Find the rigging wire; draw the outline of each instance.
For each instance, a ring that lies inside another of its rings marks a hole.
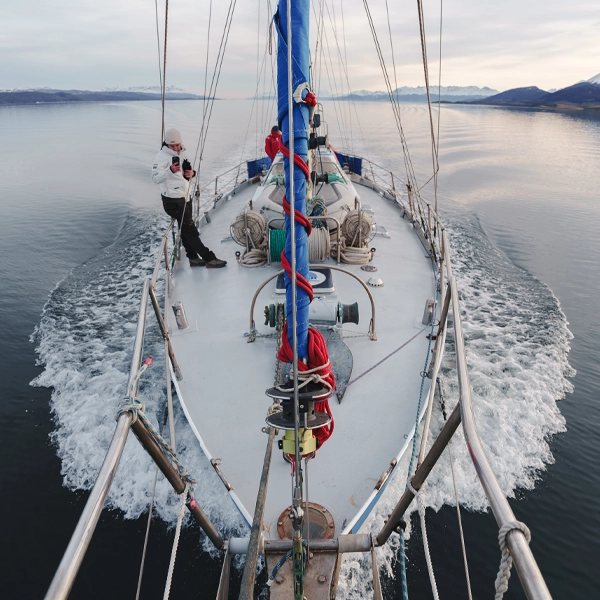
[[[161,142],[161,145],[164,140],[165,126],[165,110],[166,88],[166,75],[167,57],[168,23],[168,0],[166,0],[165,5],[165,21],[164,40],[163,53],[164,51],[163,60],[163,66],[162,89],[161,97],[162,111]]]
[[[412,189],[419,195],[419,187],[408,149],[408,147],[400,117],[400,110],[399,103],[394,100],[390,81],[385,62],[369,6],[368,0],[362,0],[364,5],[377,53],[388,94],[393,111],[403,150],[405,166],[407,174],[407,178]]]
[[[331,58],[329,42],[327,38],[328,53],[329,51],[332,70],[333,73],[340,71],[340,89],[343,90],[344,86],[342,75],[345,70],[345,65],[346,63],[342,55],[337,32],[337,20],[335,12],[335,4],[332,4],[331,12],[328,4],[326,4],[327,12],[335,42],[337,51],[338,66],[342,68],[334,69],[333,62]],[[342,116],[342,122],[346,139],[345,144],[348,148],[352,149],[352,142],[349,143],[347,136],[351,134],[351,117],[348,109],[348,118],[350,122],[349,124],[346,120],[346,112],[341,100],[338,99],[339,109]],[[349,87],[348,79],[346,76],[346,81]],[[337,85],[336,87],[336,94],[337,92]]]
[[[207,94],[207,84],[208,70],[209,60],[210,40],[212,20],[212,12],[213,0],[210,0],[208,22],[207,31],[206,54],[204,77],[203,102],[203,114],[205,114],[207,101],[206,92]]]
[[[163,106],[162,113],[162,122],[161,137],[160,144],[162,144],[164,137],[164,98],[162,92],[163,87],[162,76],[161,54],[160,39],[159,29],[158,6],[158,0],[155,0],[155,9],[156,31],[157,39],[158,61],[159,81],[160,85],[162,106]]]
[[[242,147],[240,159],[240,164],[243,160],[244,155],[252,119],[257,101],[261,78],[263,78],[263,72],[267,72],[265,68],[269,46],[269,40],[267,39],[263,56],[263,60],[260,68],[260,72],[257,73],[257,78],[255,91],[247,126],[244,141]],[[256,119],[255,123],[257,128],[260,120],[258,115],[259,109],[256,110]],[[255,139],[255,145],[258,144],[259,134],[257,129]],[[259,151],[257,146],[255,156],[259,157]]]
[[[337,37],[336,28],[332,25],[341,65],[348,89],[349,104],[348,109],[350,115],[350,105],[354,112],[359,130],[366,158],[370,160],[370,154],[367,142],[365,137],[360,119],[359,114],[354,95],[352,91],[348,71],[347,53],[345,35],[345,24],[343,33],[344,49],[344,57],[343,59],[338,39]],[[331,83],[331,78],[327,64],[322,41],[323,35],[328,36],[324,30],[324,17],[322,13],[319,19],[313,7],[318,26],[322,23],[320,33],[318,33],[317,46],[315,53],[317,56],[316,62],[323,62],[323,57],[325,57],[325,64],[328,77]],[[332,102],[334,105],[334,111],[337,107],[336,102],[336,98],[332,96]],[[318,55],[319,38],[321,41],[321,46],[320,55]],[[338,129],[341,131],[340,121],[338,117]],[[324,0],[321,0],[321,10],[324,6]],[[319,75],[319,86],[322,69],[322,66]],[[334,71],[332,61],[330,61],[332,71]],[[331,22],[331,15],[328,8],[328,14]],[[351,114],[348,120],[352,123]],[[352,127],[350,127],[350,135],[352,135]],[[319,95],[317,87],[316,95]]]
[[[426,40],[425,27],[423,11],[422,0],[417,0],[422,54],[422,58],[427,98],[430,128],[432,151],[432,157],[433,175],[435,199],[435,212],[438,213],[437,198],[437,175],[439,170],[438,149],[436,144],[431,103],[431,97],[430,90]],[[441,77],[441,63],[440,65],[440,79]],[[440,49],[441,47],[441,39],[440,41]],[[438,119],[439,121],[439,112]]]
[[[443,21],[443,0],[440,0],[440,17],[439,40],[439,50],[438,73],[438,100],[437,127],[436,152],[439,158],[440,129],[441,115],[441,85],[442,63],[442,41],[443,27],[442,29]],[[435,203],[435,212],[438,213],[437,176],[434,183]],[[437,166],[439,171],[439,161]]]
[[[225,53],[237,0],[230,0],[229,6],[221,39],[209,90],[208,97],[208,102],[205,106],[203,112],[203,118],[194,159],[194,164],[197,165],[197,173],[200,173],[204,150],[213,108]],[[198,187],[198,182],[199,176],[196,179],[196,187]]]

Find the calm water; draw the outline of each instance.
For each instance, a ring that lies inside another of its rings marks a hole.
[[[600,117],[578,113],[550,113],[465,106],[442,108],[439,201],[449,232],[465,310],[465,328],[481,433],[504,489],[510,494],[516,516],[533,530],[532,548],[554,597],[595,598],[600,581],[597,566],[600,556],[598,499],[600,495],[598,389],[600,378],[600,317],[595,305],[600,275]],[[81,511],[114,426],[112,415],[125,385],[140,285],[151,266],[162,226],[166,225],[148,169],[157,148],[160,113],[158,102],[0,108],[3,219],[0,223],[2,293],[0,351],[2,436],[1,505],[4,524],[1,546],[5,598],[43,598]],[[72,598],[134,597],[146,521],[144,517],[155,472],[133,438],[129,442],[115,487],[73,591]],[[474,476],[456,445],[459,484],[474,597],[491,597],[499,559],[494,522],[474,484]],[[215,108],[202,174],[206,180],[256,153],[264,136],[266,107],[259,107],[260,126],[247,126],[251,102],[220,102]],[[466,597],[454,507],[448,506],[448,475],[440,469],[428,491],[430,544],[442,598]],[[361,128],[351,137],[345,123],[329,122],[332,138],[400,174],[402,161],[397,134],[383,104],[359,104]],[[194,526],[184,530],[173,586],[173,598],[189,594],[208,599],[217,584],[221,563],[206,552]],[[156,494],[160,519],[154,519],[142,598],[162,598],[170,550],[175,502],[161,483]],[[203,477],[199,497],[219,526],[230,532],[241,532],[234,510],[227,508],[183,418],[178,414],[178,436],[186,464]],[[425,182],[430,163],[425,106],[403,106],[403,120],[417,173]],[[409,591],[413,597],[430,597],[419,528],[415,526],[408,545]],[[199,130],[201,103],[182,102],[169,105],[167,123],[181,128],[192,155]],[[142,390],[150,413],[160,418],[163,393],[158,370],[150,374]],[[344,570],[358,590],[352,597],[368,596],[369,580],[363,565],[349,561]],[[517,576],[513,575],[506,598],[523,598]],[[398,573],[393,551],[379,557],[390,573]],[[401,598],[397,579],[389,578],[385,584],[392,597]],[[337,113],[353,116],[345,104]],[[146,344],[161,346],[152,334]],[[449,398],[457,391],[448,383]]]

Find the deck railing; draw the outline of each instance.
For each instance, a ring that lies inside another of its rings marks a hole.
[[[193,213],[195,221],[197,222],[206,217],[206,213],[218,203],[223,197],[234,193],[238,187],[248,182],[247,173],[247,165],[248,161],[244,160],[235,166],[224,172],[208,182],[202,185],[197,184],[191,190],[193,205]]]

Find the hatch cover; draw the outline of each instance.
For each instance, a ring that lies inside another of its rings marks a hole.
[[[308,539],[331,539],[334,537],[335,527],[334,520],[330,512],[325,508],[317,503],[309,502],[307,511],[304,503],[303,507],[305,511],[304,520],[304,537],[306,537],[306,532],[308,528]],[[278,519],[277,526],[278,537],[282,540],[293,539],[293,524],[291,516],[292,512],[292,506],[288,506],[281,514]]]

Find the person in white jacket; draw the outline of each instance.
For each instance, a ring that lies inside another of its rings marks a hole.
[[[205,266],[209,268],[221,268],[227,265],[226,261],[218,259],[213,252],[203,244],[193,219],[191,202],[186,201],[189,182],[196,174],[185,154],[180,133],[175,129],[170,129],[165,132],[165,138],[162,149],[155,157],[152,170],[152,180],[159,185],[164,209],[169,216],[176,218],[181,229],[181,239],[191,267]]]

